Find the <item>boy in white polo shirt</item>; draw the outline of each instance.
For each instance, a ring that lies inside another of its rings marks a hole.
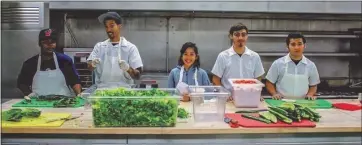
[[[305,37],[301,34],[297,33],[292,33],[287,36],[286,43],[289,53],[285,56],[280,58],[273,62],[272,66],[270,68],[266,77],[267,80],[266,85],[267,91],[271,94],[273,99],[290,98],[294,98],[296,99],[301,98],[305,98],[314,100],[315,98],[314,94],[315,94],[317,90],[317,86],[320,82],[319,75],[315,64],[310,60],[303,55],[304,50],[306,41]]]
[[[228,49],[220,53],[217,58],[212,70],[213,76],[212,81],[214,85],[222,86],[232,92],[232,87],[228,80],[228,79],[233,78],[239,78],[252,79],[256,78],[260,80],[262,76],[265,72],[259,55],[255,52],[249,49],[246,44],[248,37],[248,28],[241,23],[232,26],[229,31],[229,37],[233,42],[232,46]]]

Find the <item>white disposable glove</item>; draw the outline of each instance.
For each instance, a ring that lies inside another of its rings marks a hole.
[[[29,95],[25,96],[24,95],[24,99],[29,100],[31,100],[31,97],[36,96],[36,93],[30,93]]]
[[[124,71],[128,71],[129,67],[130,67],[128,63],[127,62],[123,60],[119,60],[119,64],[120,68]]]
[[[96,58],[92,60],[91,63],[92,67],[95,68],[96,68],[96,65],[100,63],[101,60],[98,58]]]

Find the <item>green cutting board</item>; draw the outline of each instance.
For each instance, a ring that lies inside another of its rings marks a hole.
[[[31,101],[31,103],[24,104],[22,103],[25,99],[16,103],[13,105],[11,106],[14,107],[31,107],[48,108],[53,108],[53,105],[55,101],[38,101],[34,98],[32,98]],[[84,106],[85,100],[83,98],[77,97],[77,102],[79,102],[72,107],[72,108],[76,108]]]
[[[332,104],[330,102],[323,99],[311,100],[300,99],[296,99],[296,102],[294,103],[303,105],[316,109],[327,109],[332,108]],[[277,107],[281,105],[281,104],[285,102],[286,101],[279,100],[269,99],[265,99],[266,103],[267,103],[271,106]]]

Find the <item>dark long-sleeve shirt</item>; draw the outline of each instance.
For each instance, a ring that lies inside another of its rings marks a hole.
[[[38,60],[39,55],[35,55],[24,62],[22,66],[21,71],[18,77],[17,81],[17,85],[20,90],[25,94],[23,95],[29,95],[32,91],[31,92],[31,87],[33,82],[33,78],[37,70],[37,66]],[[71,86],[71,87],[77,84],[80,84],[80,79],[78,73],[72,60],[70,57],[64,54],[55,52],[58,62],[59,67],[63,74],[65,78],[67,85],[67,86]],[[48,69],[54,70],[56,67],[54,62],[54,58],[53,58],[49,60],[43,60],[41,63],[40,71],[44,71]]]

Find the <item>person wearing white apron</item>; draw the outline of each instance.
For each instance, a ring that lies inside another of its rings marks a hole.
[[[264,73],[265,73],[261,59],[258,53],[253,51],[246,46],[248,39],[248,29],[243,23],[238,23],[229,28],[229,39],[232,40],[232,45],[230,48],[220,52],[216,59],[216,61],[211,71],[213,75],[212,79],[213,85],[218,86],[222,86],[227,89],[231,92],[233,92],[233,88],[228,79],[257,79],[261,80]],[[232,97],[229,97],[229,100],[232,100]]]
[[[38,60],[37,71],[33,79],[32,88],[32,92],[37,95],[40,96],[55,95],[72,96],[72,93],[68,87],[66,83],[65,78],[63,74],[59,68],[58,61],[56,56],[54,52],[53,54],[54,61],[56,68],[55,70],[40,71],[41,59],[41,55],[39,55]]]
[[[39,36],[39,45],[41,48],[41,53],[30,58],[24,62],[17,80],[18,84],[18,88],[23,92],[25,99],[29,99],[34,96],[43,96],[60,95],[64,96],[71,97],[79,96],[81,92],[81,88],[79,76],[76,70],[72,60],[69,56],[53,51],[56,47],[57,34],[55,30],[51,29],[45,29],[40,31]]]
[[[306,41],[303,35],[298,33],[292,33],[288,35],[286,42],[289,52],[287,55],[274,61],[267,74],[266,79],[267,79],[266,86],[267,90],[271,93],[273,99],[282,99],[280,98],[297,99],[305,98],[310,99],[315,99],[315,94],[317,90],[317,86],[320,82],[318,72],[315,64],[303,55],[304,50]]]
[[[98,17],[100,22],[105,25],[107,34],[109,38],[102,42],[97,43],[94,48],[87,60],[88,62],[88,66],[95,74],[95,84],[102,84],[117,83],[123,85],[129,85],[134,84],[134,79],[138,79],[142,71],[143,63],[137,48],[135,45],[128,41],[123,37],[121,37],[120,30],[122,26],[122,19],[117,13],[113,12],[108,12]]]
[[[207,74],[206,71],[200,68],[200,62],[199,58],[198,49],[195,43],[190,42],[186,42],[182,47],[180,51],[180,55],[177,67],[171,70],[168,80],[168,87],[171,88],[176,88],[183,97],[182,101],[190,101],[188,86],[191,85],[195,86],[199,86],[199,84],[202,86],[206,86],[211,84]]]

